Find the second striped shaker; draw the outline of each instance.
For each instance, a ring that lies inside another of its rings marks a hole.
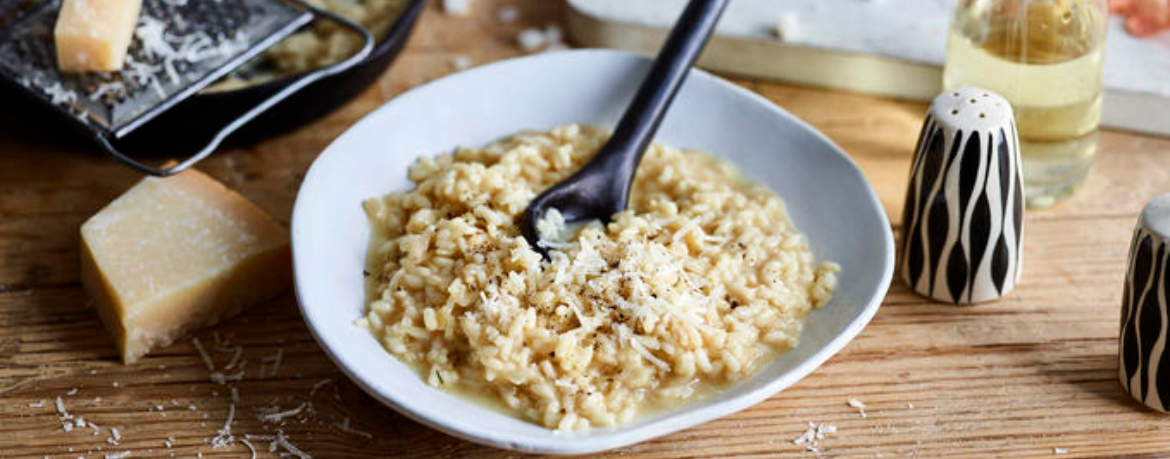
[[[1156,410],[1164,412],[1170,411],[1170,352],[1166,349],[1170,341],[1170,306],[1170,276],[1170,192],[1152,199],[1144,208],[1137,222],[1130,250],[1129,262],[1123,289],[1121,327],[1119,346],[1119,375],[1122,386],[1136,401]]]
[[[1008,293],[1018,282],[1021,271],[1023,231],[1023,195],[1018,140],[1012,108],[1004,98],[987,90],[975,88],[964,88],[942,93],[934,99],[920,134],[912,166],[903,215],[903,245],[901,249],[901,278],[917,293],[946,303],[977,303],[996,299]]]

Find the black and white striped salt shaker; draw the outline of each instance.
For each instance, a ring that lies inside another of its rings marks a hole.
[[[1119,376],[1122,386],[1138,402],[1158,411],[1170,411],[1170,354],[1167,350],[1170,321],[1168,317],[1168,304],[1170,297],[1170,275],[1167,271],[1170,252],[1170,192],[1157,197],[1147,204],[1138,220],[1133,237],[1123,292],[1121,326],[1119,345]]]
[[[902,278],[915,292],[939,301],[951,303],[976,303],[996,299],[1008,293],[1018,281],[1021,271],[1023,228],[1023,195],[1018,140],[1012,108],[1004,98],[992,92],[976,88],[963,88],[942,93],[934,99],[920,134],[912,166],[903,216]]]

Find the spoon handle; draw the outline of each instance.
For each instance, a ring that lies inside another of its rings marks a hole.
[[[632,184],[632,179],[637,166],[654,136],[671,103],[681,87],[690,69],[701,53],[730,0],[691,0],[671,31],[649,72],[642,82],[634,98],[620,120],[611,138],[599,154],[609,157],[598,158],[598,163],[607,163],[620,178],[630,177],[627,183]]]
[[[690,0],[667,39],[611,137],[588,163],[567,179],[547,189],[535,198],[525,211],[521,225],[521,232],[535,250],[548,259],[547,250],[539,243],[541,238],[536,228],[537,222],[549,208],[559,209],[566,221],[572,222],[595,218],[607,223],[612,216],[626,209],[636,169],[668,109],[730,0]]]

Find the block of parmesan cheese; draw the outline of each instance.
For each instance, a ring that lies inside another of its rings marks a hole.
[[[120,70],[133,36],[143,0],[64,0],[59,12],[54,31],[58,68],[65,72],[110,71]]]
[[[113,336],[125,363],[132,363],[156,347],[167,345],[190,330],[210,325],[249,306],[272,298],[287,290],[291,280],[291,260],[287,230],[253,204],[202,173],[191,170],[166,178],[146,178],[81,225],[82,281],[108,331]]]

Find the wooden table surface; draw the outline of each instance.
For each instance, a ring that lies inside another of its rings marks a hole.
[[[1135,217],[1145,200],[1170,189],[1170,140],[1104,131],[1095,172],[1077,196],[1053,209],[1027,212],[1024,278],[1018,289],[1002,301],[974,307],[939,306],[914,295],[896,280],[875,320],[837,356],[798,384],[751,409],[671,435],[609,453],[607,457],[1051,457],[1170,457],[1170,420],[1134,405],[1117,384],[1116,342],[1123,266]],[[518,455],[454,439],[402,417],[369,397],[342,376],[308,334],[291,293],[196,335],[209,348],[242,345],[247,362],[246,379],[229,387],[213,383],[188,338],[160,350],[132,366],[123,366],[78,283],[78,227],[83,221],[138,180],[140,176],[101,155],[89,144],[64,138],[20,114],[8,112],[0,105],[0,458],[101,458],[127,450],[135,457],[251,457],[242,441],[221,449],[209,445],[228,417],[233,388],[239,393],[231,431],[238,439],[251,434],[258,457],[278,457],[261,437],[283,432],[289,443],[318,458],[369,457],[512,457]],[[318,122],[278,138],[221,152],[199,166],[287,223],[300,178],[314,157],[348,126],[396,94],[454,70],[451,60],[461,55],[478,64],[520,54],[514,39],[520,29],[561,21],[560,1],[479,1],[471,18],[449,17],[431,5],[395,67],[360,98]],[[764,82],[736,80],[822,129],[860,163],[897,223],[910,157],[925,105]],[[822,453],[807,452],[793,443],[810,422],[836,424],[840,430],[821,441]],[[60,395],[68,412],[98,425],[100,435],[85,427],[64,432],[54,405]],[[494,10],[507,3],[522,10],[517,23],[499,24]],[[302,410],[276,423],[259,420],[260,409]],[[867,405],[865,418],[845,402],[852,396]],[[211,354],[222,366],[232,355],[212,349]],[[111,427],[118,427],[121,441],[110,445]]]

